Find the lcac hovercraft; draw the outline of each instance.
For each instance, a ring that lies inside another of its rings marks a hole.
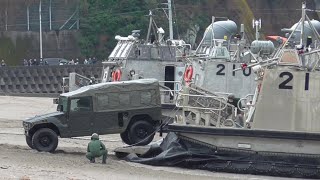
[[[274,45],[271,41],[259,40],[259,34],[257,30],[256,35],[256,40],[249,44],[245,34],[244,25],[241,24],[240,32],[238,32],[238,28],[235,22],[231,20],[222,20],[214,21],[217,19],[213,17],[212,23],[207,27],[202,40],[196,50],[195,53],[186,59],[186,69],[183,80],[185,84],[193,83],[195,86],[200,87],[209,91],[219,93],[217,92],[232,93],[237,97],[241,97],[253,93],[256,86],[255,76],[250,67],[241,71],[233,71],[238,68],[244,63],[250,63],[251,60],[256,62],[272,57],[275,49]],[[261,26],[261,20],[259,21],[253,21],[254,27],[258,30]]]
[[[187,44],[182,40],[173,39],[173,33],[172,28],[170,28],[170,38],[166,40],[165,31],[154,22],[152,10],[149,14],[150,20],[146,38],[144,40],[140,35],[140,30],[133,30],[131,35],[124,37],[118,35],[114,37],[118,42],[109,56],[107,61],[102,62],[103,68],[101,82],[137,80],[135,79],[154,78],[160,81],[162,97],[162,104],[174,105],[176,93],[181,90],[181,82],[185,68],[185,65],[182,61],[189,53],[191,49],[191,45]],[[90,79],[71,72],[68,83],[66,79],[65,84],[69,84],[69,92],[91,83],[99,83]],[[172,27],[172,13],[169,13],[169,28]],[[171,1],[168,0],[169,7],[171,7]],[[168,7],[169,12],[173,10]]]
[[[300,44],[292,48],[285,42],[272,59],[249,65],[256,74],[257,86],[254,94],[247,96],[239,101],[237,108],[227,102],[226,98],[215,94],[197,89],[191,85],[185,88],[178,101],[177,106],[183,108],[183,116],[177,116],[176,123],[168,125],[168,130],[176,133],[184,150],[189,152],[190,156],[200,158],[190,163],[191,167],[221,171],[295,177],[320,178],[320,122],[319,118],[320,110],[319,106],[320,98],[320,68],[319,64],[320,58],[320,51],[319,46],[308,39],[304,39],[304,23],[306,19],[318,41],[320,36],[306,14],[306,5],[302,4],[302,18],[297,25],[301,24],[301,35]],[[236,122],[239,117],[239,109],[245,121],[243,125]],[[288,39],[288,42],[296,30],[295,28]],[[193,150],[198,148],[203,149],[198,151]],[[189,116],[191,111],[193,115]]]

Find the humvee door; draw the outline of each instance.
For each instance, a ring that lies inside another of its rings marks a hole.
[[[92,134],[93,118],[94,118],[92,98],[90,97],[79,97],[75,98],[71,98],[70,100],[69,109],[68,123],[71,134],[71,136],[83,136],[90,135]]]

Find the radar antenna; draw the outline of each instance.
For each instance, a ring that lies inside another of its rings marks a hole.
[[[262,25],[261,18],[258,20],[253,19],[252,21],[253,29],[257,30],[256,31],[256,35],[255,33],[256,39],[257,40],[259,40],[260,34],[259,35],[259,30],[260,30]]]

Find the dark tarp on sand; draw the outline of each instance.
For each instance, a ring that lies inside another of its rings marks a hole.
[[[171,132],[166,137],[160,145],[152,145],[149,151],[139,157],[135,154],[130,154],[124,158],[128,161],[157,166],[173,166],[180,167],[213,171],[219,171],[236,173],[255,174],[279,176],[295,177],[320,178],[320,174],[318,166],[320,162],[318,158],[301,158],[294,156],[281,156],[273,154],[263,154],[252,152],[234,151],[218,149],[214,147],[190,141],[183,138],[179,138],[176,134]]]

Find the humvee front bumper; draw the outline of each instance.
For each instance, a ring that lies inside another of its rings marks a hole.
[[[24,133],[27,137],[29,135],[29,131],[32,127],[32,124],[27,122],[23,122]]]

